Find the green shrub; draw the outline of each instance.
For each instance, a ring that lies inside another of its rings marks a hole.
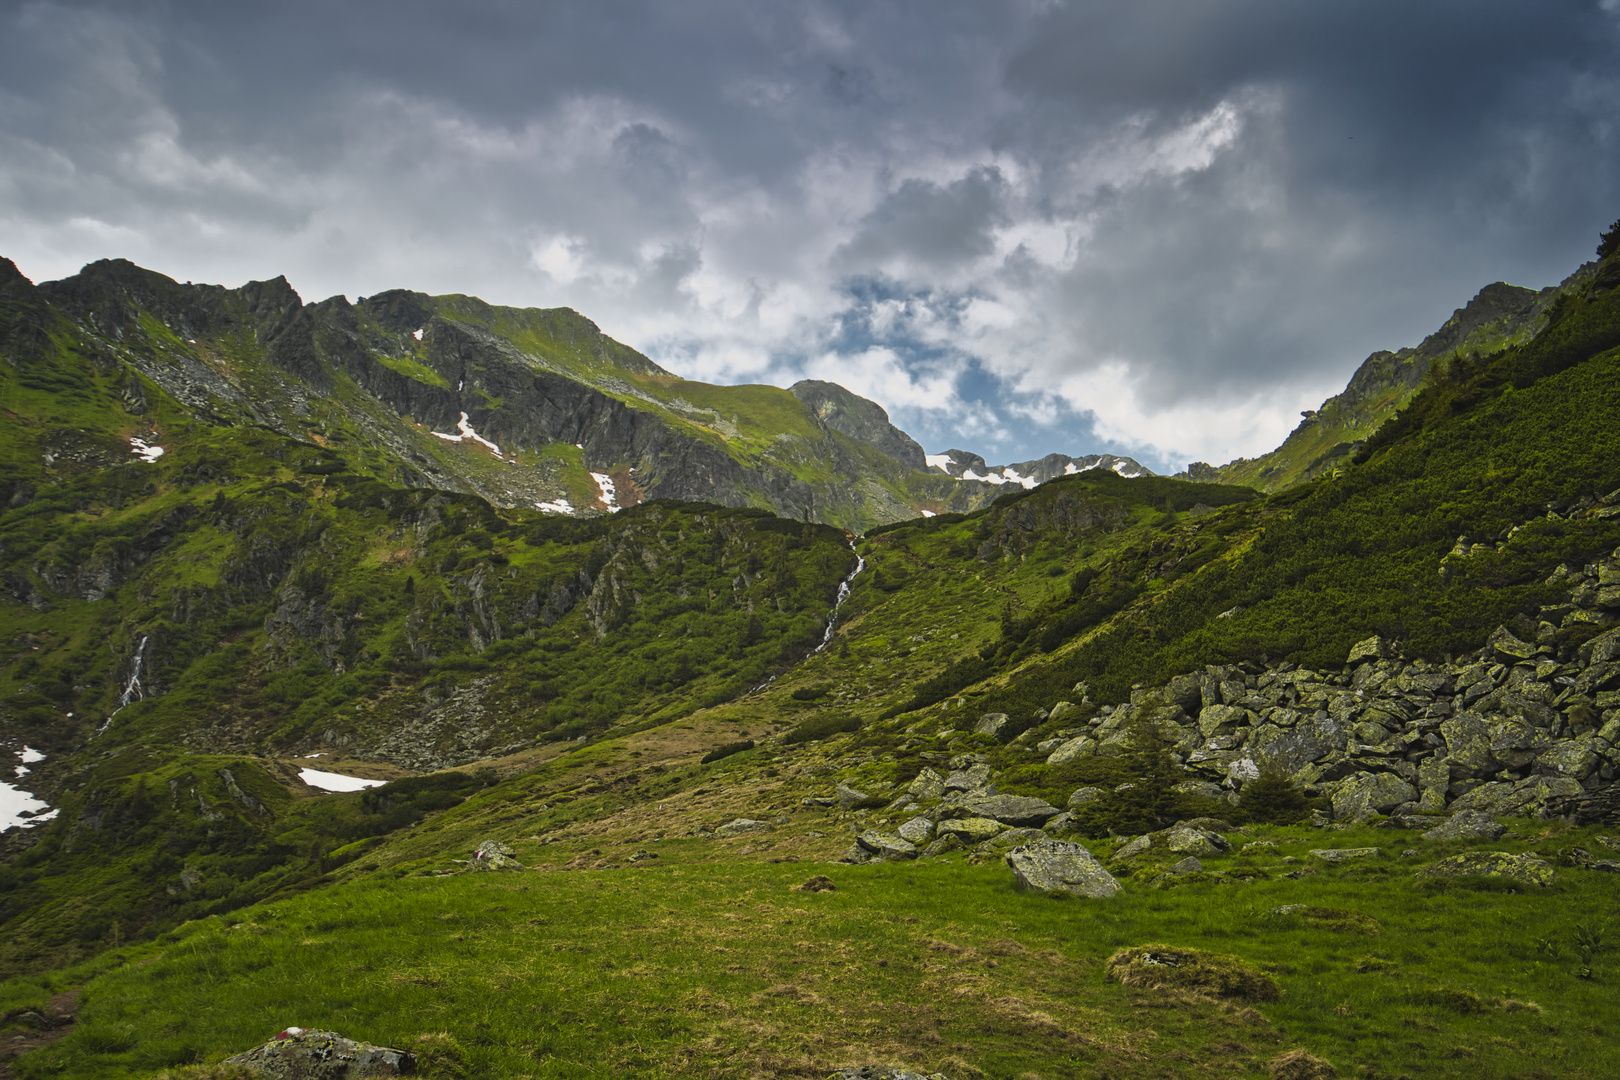
[[[858,731],[862,725],[858,717],[845,715],[829,714],[805,720],[796,725],[783,736],[783,745],[791,745],[823,739],[836,734]]]
[[[725,744],[706,753],[700,760],[700,764],[709,764],[739,753],[753,749],[755,745],[754,740],[743,740]]]

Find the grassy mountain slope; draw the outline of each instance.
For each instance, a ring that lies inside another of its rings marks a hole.
[[[1215,469],[1201,463],[1191,467],[1192,477],[1248,486],[1267,492],[1280,491],[1340,467],[1383,423],[1411,402],[1433,370],[1444,373],[1453,362],[1471,357],[1489,355],[1529,340],[1546,326],[1548,308],[1595,273],[1596,264],[1589,264],[1559,285],[1536,291],[1499,282],[1487,286],[1418,346],[1372,353],[1353,374],[1345,390],[1311,412],[1277,449],[1253,459],[1241,458]]]

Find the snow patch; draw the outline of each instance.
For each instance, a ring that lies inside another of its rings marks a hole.
[[[932,468],[938,468],[950,474],[948,467],[955,464],[954,460],[949,453],[945,454],[924,455],[926,466]]]
[[[1113,465],[1113,470],[1119,475],[1126,477],[1135,477],[1143,475],[1142,470],[1136,467],[1129,461],[1118,461]]]
[[[1026,489],[1031,489],[1039,483],[1034,476],[1022,476],[1015,468],[1008,466],[1003,469],[1002,474],[1008,482],[1018,483]]]
[[[50,808],[49,804],[28,792],[9,784],[0,783],[0,830],[8,829],[14,825],[29,827],[50,820],[59,812]],[[17,756],[24,762],[36,762],[44,758],[43,754],[25,747]],[[15,774],[20,777],[29,771],[22,765],[17,765]]]
[[[920,510],[921,516],[925,518],[932,518],[936,516],[935,512],[927,510]]]
[[[494,443],[480,436],[469,422],[469,418],[467,412],[461,412],[458,424],[459,434],[449,434],[433,431],[433,435],[444,440],[457,443],[470,439],[487,447],[497,455],[501,456],[500,448]]]
[[[1078,473],[1082,470],[1073,461],[1066,463],[1064,475],[1073,475]]]
[[[421,341],[423,339],[424,329],[420,328],[413,332],[413,336],[417,341]]]
[[[148,463],[154,463],[166,452],[164,447],[149,444],[137,437],[130,437],[130,442],[133,453],[139,456]]]
[[[299,770],[299,777],[306,785],[331,792],[350,792],[383,785],[386,781],[366,779],[321,771],[309,768]]]
[[[1005,476],[992,472],[985,475],[979,475],[969,468],[962,473],[960,478],[966,480],[974,480],[986,482],[996,485],[1001,485],[1013,482]]]
[[[26,764],[35,763],[45,760],[46,755],[25,745],[20,754],[22,762]]]
[[[621,509],[616,502],[616,491],[614,483],[608,474],[591,472],[590,475],[597,485],[600,492],[600,498],[608,510],[615,513]]]
[[[325,752],[318,752],[302,756],[306,759],[311,759],[320,757],[325,756]]]
[[[561,498],[553,502],[536,502],[536,508],[547,513],[574,514],[574,509],[566,498]]]

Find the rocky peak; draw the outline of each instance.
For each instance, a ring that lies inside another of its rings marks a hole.
[[[836,384],[817,380],[802,380],[789,388],[791,393],[809,408],[827,427],[864,442],[906,465],[919,470],[926,468],[923,449],[915,440],[892,424],[886,411],[877,403],[861,397]]]

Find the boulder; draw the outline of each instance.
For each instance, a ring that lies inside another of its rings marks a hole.
[[[1535,772],[1547,776],[1567,777],[1579,781],[1591,775],[1600,765],[1598,754],[1594,750],[1593,737],[1589,732],[1574,739],[1559,742],[1535,757]]]
[[[1186,780],[1175,783],[1170,790],[1180,794],[1189,794],[1213,800],[1221,800],[1225,798],[1227,792],[1217,784],[1209,781],[1193,780]]]
[[[1472,839],[1479,838],[1494,840],[1507,830],[1487,813],[1465,810],[1454,814],[1448,821],[1422,833],[1425,839],[1438,840]]]
[[[1523,884],[1541,887],[1551,885],[1555,875],[1552,866],[1545,861],[1532,856],[1500,852],[1470,852],[1448,858],[1419,870],[1415,876],[1427,879],[1439,879],[1469,876],[1494,876],[1505,877]]]
[[[933,857],[960,850],[965,846],[961,837],[954,834],[950,834],[941,836],[921,852],[924,857]]]
[[[867,830],[858,837],[856,843],[876,858],[885,861],[899,861],[915,859],[918,853],[915,845],[901,838],[871,830]]]
[[[523,864],[514,858],[515,850],[506,844],[493,840],[486,840],[477,847],[470,865],[471,869],[485,871],[512,869],[523,869]]]
[[[1199,732],[1206,738],[1213,736],[1223,728],[1230,728],[1245,724],[1248,720],[1248,712],[1243,708],[1228,704],[1212,704],[1205,707],[1199,712],[1197,720]]]
[[[1377,857],[1381,849],[1374,847],[1335,849],[1313,849],[1308,852],[1310,856],[1330,862],[1348,861],[1357,859]]]
[[[907,789],[908,794],[919,800],[931,800],[940,798],[945,789],[945,778],[932,768],[924,767],[911,782]]]
[[[970,791],[983,788],[989,783],[990,765],[982,763],[976,763],[952,772],[944,781],[944,790],[949,791]]]
[[[1392,644],[1379,636],[1373,636],[1357,643],[1351,647],[1347,660],[1347,665],[1353,666],[1364,661],[1394,658],[1397,654]]]
[[[982,716],[979,722],[975,725],[974,733],[988,735],[1000,741],[1005,742],[1011,738],[1013,725],[1010,717],[1004,713],[987,713]]]
[[[963,844],[972,845],[994,837],[1002,831],[1002,826],[992,819],[977,817],[969,817],[939,822],[936,833],[942,839],[948,836],[954,836]]]
[[[1504,627],[1499,627],[1487,641],[1487,646],[1502,663],[1510,665],[1531,660],[1538,655],[1541,647],[1520,640]]]
[[[1495,816],[1519,816],[1536,813],[1550,800],[1580,796],[1584,790],[1579,782],[1571,778],[1534,776],[1514,783],[1500,782],[1482,784],[1457,798],[1451,805],[1452,812],[1479,811]]]
[[[1095,756],[1098,746],[1097,740],[1090,735],[1081,735],[1064,742],[1047,757],[1048,766],[1062,765],[1077,758]]]
[[[1577,655],[1581,666],[1612,662],[1620,658],[1620,627],[1605,632],[1591,639],[1580,646]]]
[[[894,1067],[868,1065],[841,1069],[829,1075],[828,1080],[950,1080],[943,1073],[931,1073],[925,1074]]]
[[[839,783],[835,791],[835,796],[841,809],[848,811],[866,803],[869,797],[866,793],[852,788],[845,784]]]
[[[1099,787],[1089,786],[1078,789],[1071,795],[1066,804],[1068,808],[1073,809],[1094,801],[1105,796],[1105,790]]]
[[[1113,858],[1131,858],[1146,852],[1152,847],[1153,839],[1151,834],[1146,834],[1131,839],[1115,850]]]
[[[897,831],[900,838],[912,844],[920,844],[925,842],[931,834],[933,826],[927,817],[918,816],[911,819],[900,826]]]
[[[1183,823],[1175,825],[1161,834],[1165,845],[1171,852],[1192,856],[1212,857],[1230,848],[1230,844],[1222,837]]]
[[[1016,884],[1019,889],[1048,892],[1060,890],[1078,896],[1101,898],[1113,896],[1120,891],[1120,885],[1084,847],[1078,844],[1050,839],[1041,839],[1013,849],[1004,858],[1014,874]]]
[[[1068,701],[1062,701],[1053,706],[1047,718],[1049,722],[1059,722],[1071,719],[1079,719],[1084,711],[1082,707]]]
[[[964,807],[970,816],[990,818],[1007,825],[1026,827],[1040,827],[1044,822],[1060,813],[1059,809],[1039,798],[1003,794],[966,803]]]
[[[224,1065],[240,1065],[273,1080],[353,1080],[408,1075],[415,1071],[416,1057],[408,1052],[349,1039],[333,1031],[290,1028],[274,1039],[252,1049],[225,1059]]]
[[[1064,811],[1046,822],[1042,827],[1046,831],[1055,835],[1070,831],[1075,827],[1075,815],[1070,811]]]
[[[1416,799],[1417,790],[1398,775],[1391,773],[1358,773],[1342,782],[1332,796],[1333,817],[1340,820],[1364,820],[1374,814],[1386,814],[1401,804]]]
[[[772,827],[770,823],[753,819],[739,818],[718,827],[715,831],[716,836],[722,837],[737,836],[771,831]]]
[[[1346,750],[1350,734],[1324,709],[1307,718],[1303,718],[1285,730],[1271,725],[1257,729],[1247,745],[1248,752],[1257,762],[1289,775],[1335,751]]]
[[[1447,747],[1451,780],[1485,777],[1492,774],[1502,767],[1492,750],[1492,734],[1488,725],[1479,715],[1464,712],[1442,722],[1441,733]]]

